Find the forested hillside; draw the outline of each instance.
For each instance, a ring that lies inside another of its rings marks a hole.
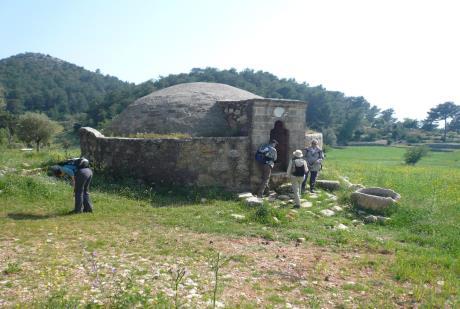
[[[414,119],[409,119],[399,122],[393,117],[394,109],[381,110],[367,102],[364,97],[348,97],[337,91],[330,91],[321,86],[311,86],[304,82],[300,83],[293,79],[281,79],[271,73],[247,69],[239,72],[235,69],[219,70],[215,68],[193,69],[188,73],[160,77],[155,81],[150,80],[138,85],[121,81],[115,77],[101,74],[99,70],[92,72],[78,66],[50,56],[36,53],[25,53],[0,60],[0,122],[0,127],[14,132],[15,117],[28,111],[45,113],[54,120],[65,121],[67,129],[74,124],[91,126],[99,128],[103,127],[129,104],[155,90],[186,82],[214,82],[228,84],[254,93],[264,97],[303,100],[308,102],[306,121],[309,128],[323,133],[328,144],[340,143],[345,144],[349,141],[372,141],[378,139],[397,141],[403,139],[418,143],[424,136],[420,130],[422,126],[425,131],[433,131],[436,127],[436,122],[447,118],[436,112],[422,123]],[[450,130],[459,130],[460,117],[454,113],[459,107],[450,101],[448,119],[452,119]],[[445,141],[447,132],[443,132]]]
[[[92,72],[78,66],[47,55],[32,53],[25,53],[0,60],[0,82],[6,92],[7,109],[13,113],[20,113],[24,111],[38,111],[46,113],[53,118],[58,119],[68,114],[74,114],[84,112],[94,103],[104,98],[106,94],[122,87],[131,87],[135,85],[121,81],[115,77]]]

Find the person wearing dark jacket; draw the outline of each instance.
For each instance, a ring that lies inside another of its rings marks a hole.
[[[58,165],[53,167],[54,174],[59,177],[66,175],[70,176],[72,180],[72,184],[74,191],[75,203],[73,213],[89,212],[93,212],[93,205],[92,205],[89,193],[89,189],[93,174],[92,170],[89,167],[89,162],[86,158],[81,158],[72,163],[62,165]]]
[[[322,162],[324,159],[324,155],[322,150],[318,146],[318,142],[315,138],[311,142],[311,147],[305,148],[305,158],[307,162],[308,166],[308,171],[302,184],[302,191],[305,191],[306,187],[307,180],[310,173],[310,182],[309,180],[310,187],[309,189],[312,194],[314,192],[316,179],[319,172],[322,168]]]
[[[262,198],[265,190],[269,188],[269,183],[272,170],[274,166],[274,163],[277,159],[277,152],[275,147],[279,143],[273,139],[267,144],[263,145],[258,149],[258,153],[260,153],[263,158],[262,162],[258,161],[258,164],[262,175],[261,179],[261,183],[256,193],[259,198]]]

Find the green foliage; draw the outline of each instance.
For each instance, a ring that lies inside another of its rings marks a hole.
[[[19,117],[18,130],[18,135],[19,139],[28,144],[34,142],[36,146],[37,152],[40,150],[40,146],[50,141],[53,136],[63,128],[57,123],[51,120],[44,114],[39,114],[29,112]]]
[[[19,264],[15,262],[9,262],[7,266],[3,271],[4,276],[5,275],[9,275],[18,273],[22,271],[22,270]]]
[[[411,147],[407,149],[404,155],[404,160],[406,164],[415,165],[422,157],[427,155],[429,150],[428,147],[424,146],[419,146],[415,147]]]
[[[366,291],[366,296],[348,305],[367,306],[366,299],[372,299],[372,307],[394,307],[398,299],[405,299],[409,288],[421,307],[442,307],[447,303],[452,305],[453,296],[458,295],[459,218],[457,185],[460,180],[460,152],[434,153],[411,168],[401,163],[404,148],[386,147],[349,147],[342,149],[330,149],[321,177],[349,176],[350,182],[391,188],[401,194],[402,198],[388,225],[351,225],[355,214],[346,209],[330,219],[318,215],[320,210],[330,207],[326,194],[320,191],[311,208],[302,208],[288,220],[280,215],[291,211],[283,206],[261,210],[248,207],[213,190],[183,189],[179,187],[155,188],[146,193],[141,193],[150,187],[123,180],[102,178],[97,172],[91,194],[97,211],[90,215],[74,216],[65,215],[73,206],[70,184],[42,175],[22,177],[19,171],[0,177],[0,221],[3,244],[10,257],[0,270],[8,269],[7,263],[17,263],[23,270],[2,279],[0,294],[8,305],[20,307],[71,307],[77,300],[80,307],[149,307],[174,308],[174,294],[164,295],[172,283],[163,264],[176,265],[178,260],[191,272],[190,276],[198,285],[197,290],[212,301],[212,284],[205,264],[210,253],[229,243],[230,247],[222,250],[243,254],[245,259],[233,259],[224,273],[239,274],[250,282],[262,265],[270,267],[270,260],[279,255],[275,265],[276,273],[262,273],[285,283],[286,287],[261,285],[256,292],[275,302],[280,300],[270,297],[274,293],[293,305],[301,292],[298,277],[285,276],[287,268],[278,269],[277,265],[286,265],[301,258],[291,241],[303,236],[307,244],[295,243],[299,250],[311,250],[312,271],[307,281],[322,280],[334,263],[339,263],[343,275],[372,273],[372,279],[381,282],[375,290],[368,280],[355,280],[356,288],[350,285],[336,288],[341,292]],[[15,150],[0,151],[0,166],[19,168],[24,161],[35,168],[54,155],[45,152],[25,154]],[[98,277],[107,285],[93,286],[94,273],[88,268],[79,272],[82,265],[82,247],[98,251]],[[320,308],[324,301],[321,283],[317,286],[308,284],[303,292],[307,294],[315,293]],[[260,223],[251,217],[257,212],[266,219],[275,214],[283,224]],[[17,296],[38,286],[45,286],[46,293],[37,293],[34,300]],[[339,222],[350,226],[350,231],[337,231],[330,228]],[[238,307],[238,300],[227,302],[226,293],[218,294],[228,307]],[[234,282],[234,277],[219,276],[219,283]],[[340,191],[338,204],[348,203],[348,198]],[[118,268],[114,274],[103,270],[103,265]],[[154,278],[149,268],[166,272]],[[247,220],[236,220],[231,214],[244,214]],[[277,240],[273,243],[261,240],[254,237]],[[120,283],[118,290],[111,287],[112,282]],[[60,291],[65,284],[69,294]],[[198,278],[196,271],[205,268]],[[322,258],[315,262],[315,254]],[[318,252],[315,243],[322,246]],[[286,292],[294,285],[292,293]]]
[[[38,111],[43,112],[54,119],[59,119],[67,114],[73,114],[86,111],[90,105],[101,101],[106,94],[128,84],[114,77],[91,72],[79,66],[46,55],[34,53],[24,53],[4,59],[0,61],[0,82],[3,86],[6,94],[6,100],[7,110],[15,114],[19,114],[25,111]]]
[[[460,107],[452,102],[447,102],[440,104],[430,110],[427,117],[426,122],[430,123],[440,121],[444,121],[444,130],[443,141],[446,141],[446,136],[449,129],[448,122],[449,119],[454,119],[459,116],[460,111]]]

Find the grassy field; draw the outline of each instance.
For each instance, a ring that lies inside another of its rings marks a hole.
[[[25,172],[63,159],[62,153],[46,152],[38,154],[3,149],[0,154],[0,170],[8,170],[0,181],[0,306],[39,307],[105,306],[122,308],[138,305],[146,307],[211,307],[214,298],[216,261],[218,253],[224,260],[218,272],[216,300],[217,307],[242,308],[269,307],[406,307],[417,306],[454,308],[458,304],[460,267],[459,259],[460,211],[460,152],[444,153],[431,153],[415,166],[407,166],[402,163],[404,149],[389,147],[352,147],[328,151],[322,178],[333,179],[341,175],[348,176],[352,182],[391,188],[402,194],[402,200],[388,224],[351,224],[361,218],[352,207],[346,207],[334,217],[319,216],[319,211],[347,201],[347,192],[338,192],[338,202],[324,191],[315,198],[305,195],[314,207],[293,212],[289,207],[269,205],[256,209],[247,207],[228,194],[215,189],[179,188],[151,188],[131,180],[111,179],[97,174],[91,192],[95,208],[94,214],[68,215],[73,206],[71,188],[67,182],[48,177],[44,172]],[[348,230],[335,229],[339,223],[349,226]],[[245,218],[234,218],[235,213]]]

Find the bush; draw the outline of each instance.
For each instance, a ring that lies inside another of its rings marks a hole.
[[[324,130],[323,129],[322,135],[323,133],[323,140],[325,145],[334,146],[336,145],[337,141],[337,139],[336,134],[335,134],[333,129],[329,128]]]
[[[415,165],[423,156],[427,155],[428,151],[428,147],[424,146],[418,146],[416,147],[412,147],[407,149],[406,153],[404,155],[404,160],[406,164]]]

